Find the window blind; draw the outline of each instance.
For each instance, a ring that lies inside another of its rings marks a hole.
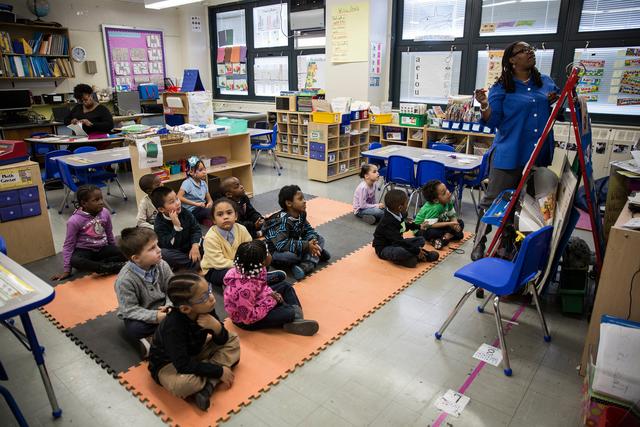
[[[543,34],[556,33],[561,0],[483,0],[480,32],[480,36],[512,35],[527,34]]]
[[[463,37],[465,13],[465,0],[404,0],[403,17],[403,29],[402,38],[405,40],[452,40],[455,38]]]
[[[486,88],[493,84],[493,81],[487,86],[488,64],[489,58],[488,51],[484,50],[478,52],[476,79],[476,88]],[[536,51],[536,66],[541,73],[549,75],[551,72],[554,50],[552,49],[547,49],[545,50],[540,50]]]
[[[584,0],[583,8],[580,21],[579,32],[604,31],[640,28],[640,0]]]

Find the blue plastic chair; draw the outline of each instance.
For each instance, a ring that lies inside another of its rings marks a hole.
[[[489,168],[489,160],[491,153],[493,150],[493,146],[483,154],[482,161],[480,166],[475,174],[476,175],[464,175],[462,183],[463,187],[469,189],[476,214],[479,219],[480,214],[478,205],[481,199],[482,192],[487,190],[485,181],[488,176]],[[478,189],[478,201],[476,201],[473,191],[474,189]]]
[[[60,180],[60,176],[59,169],[54,157],[57,157],[72,154],[69,150],[53,150],[45,154],[45,167],[41,174],[42,180],[44,184],[49,181]],[[47,209],[49,209],[48,196],[45,188],[45,198],[47,206]]]
[[[374,159],[372,158],[368,160],[369,164],[377,165],[380,176],[386,181],[387,166],[385,161],[380,159]],[[379,142],[373,142],[368,145],[368,150],[372,150],[382,148],[382,144]]]
[[[21,427],[28,427],[28,424],[25,419],[17,403],[8,389],[3,386],[0,386],[0,393],[4,398],[14,417],[17,423]],[[0,363],[0,380],[4,381],[8,380],[8,376],[1,362]]]
[[[415,179],[414,167],[414,163],[413,159],[403,156],[393,155],[388,158],[387,170],[385,182],[380,198],[381,201],[385,192],[389,187],[394,188],[397,186],[403,187],[409,191],[413,191]]]
[[[479,288],[487,290],[491,293],[483,305],[478,307],[478,312],[483,312],[487,302],[493,297],[494,313],[503,360],[503,369],[506,376],[512,375],[508,354],[508,349],[505,341],[499,305],[501,296],[511,295],[526,286],[531,294],[542,326],[544,341],[549,342],[551,338],[544,316],[541,310],[538,295],[534,281],[545,268],[549,253],[550,242],[553,226],[547,226],[528,235],[523,241],[517,256],[514,262],[498,258],[482,258],[457,270],[454,276],[472,284],[459,301],[451,313],[435,335],[436,339],[441,339],[443,333],[469,297]]]
[[[415,189],[411,194],[409,198],[409,205],[411,205],[411,201],[415,194],[417,195],[415,207],[414,216],[416,215],[419,207],[422,196],[421,187],[430,181],[436,179],[444,183],[449,187],[446,177],[446,169],[443,163],[431,160],[420,160],[417,165],[414,184]]]
[[[117,177],[116,173],[110,170],[100,169],[89,169],[90,173],[90,180],[97,181],[105,181],[107,190],[107,195],[111,195],[109,183],[113,181],[116,183],[120,190],[123,198],[125,201],[129,199],[126,194]],[[83,153],[94,152],[98,149],[94,146],[83,146],[76,148],[73,152],[73,154],[79,154]]]
[[[441,143],[433,143],[430,148],[436,150],[451,152],[455,152],[455,148],[452,146],[447,144]]]
[[[33,146],[33,154],[36,155],[45,155],[56,148],[55,147],[54,145],[48,144],[35,143]],[[37,137],[43,137],[48,135],[48,133],[46,132],[35,132],[37,133],[32,133],[30,137],[32,138]]]
[[[264,151],[265,151],[272,156],[273,161],[274,165],[273,166],[276,170],[279,176],[281,175],[281,169],[283,169],[276,154],[275,150],[277,138],[277,134],[278,130],[277,124],[275,124],[271,135],[266,142],[263,140],[257,140],[251,144],[251,150],[255,151],[255,157],[253,162],[252,169],[255,169],[257,163],[260,155]]]
[[[58,165],[61,179],[65,187],[65,195],[58,210],[58,214],[62,214],[63,209],[68,206],[67,201],[71,193],[76,193],[78,188],[82,185],[91,184],[98,186],[100,188],[106,187],[108,185],[104,180],[96,179],[92,177],[72,173],[72,169],[64,162],[56,162]],[[105,198],[104,202],[106,207],[114,214],[115,210],[111,208]]]

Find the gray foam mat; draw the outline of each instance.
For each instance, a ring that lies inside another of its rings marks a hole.
[[[251,199],[250,198],[252,204],[257,211],[264,216],[266,216],[281,209],[278,203],[278,195],[280,190],[279,189],[256,195]],[[308,200],[315,198],[317,196],[313,195],[304,193],[305,199]]]

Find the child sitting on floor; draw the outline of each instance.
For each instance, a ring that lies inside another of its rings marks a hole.
[[[265,222],[264,231],[269,250],[272,254],[274,264],[290,267],[296,280],[300,280],[313,271],[320,261],[326,261],[330,260],[330,254],[324,248],[324,238],[317,233],[307,220],[306,209],[306,203],[303,193],[297,185],[289,185],[282,188],[279,193],[279,204],[282,210],[271,215]]]
[[[253,239],[243,225],[236,223],[237,216],[235,203],[226,198],[219,198],[213,204],[213,225],[208,231],[204,239],[204,254],[201,262],[201,266],[208,282],[221,288],[223,284],[223,279],[228,270],[233,267],[233,261],[237,250],[240,245],[245,242],[249,242]]]
[[[141,177],[139,181],[139,187],[146,195],[143,197],[138,206],[137,222],[137,226],[151,228],[153,231],[155,218],[157,214],[157,210],[153,205],[149,196],[154,189],[162,185],[160,177],[154,174],[146,174]]]
[[[76,192],[77,201],[76,209],[68,221],[66,235],[63,247],[63,262],[64,272],[51,277],[51,280],[63,280],[70,276],[73,268],[83,271],[104,274],[117,274],[126,260],[115,244],[110,213],[105,207],[101,190],[96,185],[81,185]]]
[[[232,321],[241,328],[249,330],[255,330],[269,328],[282,328],[287,332],[294,334],[308,336],[314,335],[318,330],[318,322],[304,319],[300,302],[293,287],[288,283],[284,281],[270,285],[267,282],[267,268],[272,260],[266,244],[263,240],[254,240],[240,245],[235,256],[234,268],[228,271],[224,278],[224,307]]]
[[[175,192],[170,188],[162,186],[155,189],[150,195],[153,205],[158,209],[158,214],[154,223],[154,229],[158,237],[158,244],[162,250],[162,257],[170,266],[172,270],[185,269],[196,271],[200,269],[201,250],[200,243],[202,236],[202,231],[194,216],[189,211],[181,208],[181,204]]]
[[[419,225],[426,224],[427,228],[421,227],[421,230],[415,235],[420,235],[436,249],[440,249],[445,246],[451,241],[456,241],[461,240],[464,236],[463,232],[464,224],[462,220],[458,218],[453,204],[451,200],[451,194],[444,183],[438,180],[431,180],[424,185],[421,190],[425,202],[418,213],[415,219],[415,223]]]
[[[238,363],[240,356],[240,345],[238,336],[232,332],[228,332],[214,310],[216,301],[210,285],[200,276],[194,273],[180,273],[170,278],[167,294],[173,306],[156,330],[151,347],[148,367],[155,381],[173,394],[183,399],[190,398],[201,410],[206,411],[210,405],[210,399],[215,386],[220,382],[229,388],[235,379],[231,368]]]
[[[160,322],[165,318],[168,309],[166,305],[166,295],[168,283],[173,274],[168,264],[162,259],[157,237],[153,230],[145,227],[134,227],[122,229],[119,245],[122,252],[129,260],[120,271],[115,283],[115,289],[118,301],[117,317],[124,321],[125,329],[130,336],[140,342],[140,351],[143,358],[148,356],[151,338]]]
[[[244,188],[237,177],[228,177],[223,179],[220,185],[221,192],[228,198],[234,201],[238,207],[238,217],[237,222],[243,225],[251,235],[254,238],[263,236],[261,229],[264,223],[264,218],[252,205],[246,193]]]
[[[190,211],[199,223],[208,223],[211,219],[211,215],[212,199],[209,193],[207,178],[207,170],[202,160],[195,156],[191,156],[188,160],[187,178],[182,183],[178,193],[178,197],[186,210]]]
[[[384,214],[384,203],[376,203],[376,196],[377,182],[379,178],[378,166],[371,164],[363,164],[359,175],[362,180],[355,190],[353,200],[353,206],[354,214],[365,222],[372,225],[380,221]]]
[[[409,229],[415,230],[421,228],[416,224],[407,220],[406,215],[408,204],[408,198],[405,192],[393,188],[385,196],[386,209],[383,218],[377,226],[374,233],[373,246],[378,257],[406,267],[415,267],[419,261],[436,261],[439,257],[439,253],[432,251],[428,251],[423,248],[426,240],[422,237],[404,238],[403,233]]]

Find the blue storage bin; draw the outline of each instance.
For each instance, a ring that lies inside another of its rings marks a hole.
[[[154,100],[158,99],[159,95],[159,90],[156,84],[149,83],[147,84],[142,84],[138,85],[138,89],[140,96],[140,100]]]
[[[0,192],[0,207],[10,206],[19,204],[19,194],[18,190],[8,190],[10,191],[6,191]]]
[[[18,190],[20,203],[22,204],[29,203],[39,202],[39,197],[38,186],[24,188]]]
[[[350,125],[351,121],[351,114],[349,113],[345,114],[342,114],[341,124],[344,125]]]
[[[4,207],[0,208],[0,221],[5,222],[22,218],[22,210],[20,205],[13,205],[15,206]]]
[[[26,217],[37,216],[41,214],[41,210],[39,201],[36,203],[32,203],[22,204],[21,209],[21,217]]]

